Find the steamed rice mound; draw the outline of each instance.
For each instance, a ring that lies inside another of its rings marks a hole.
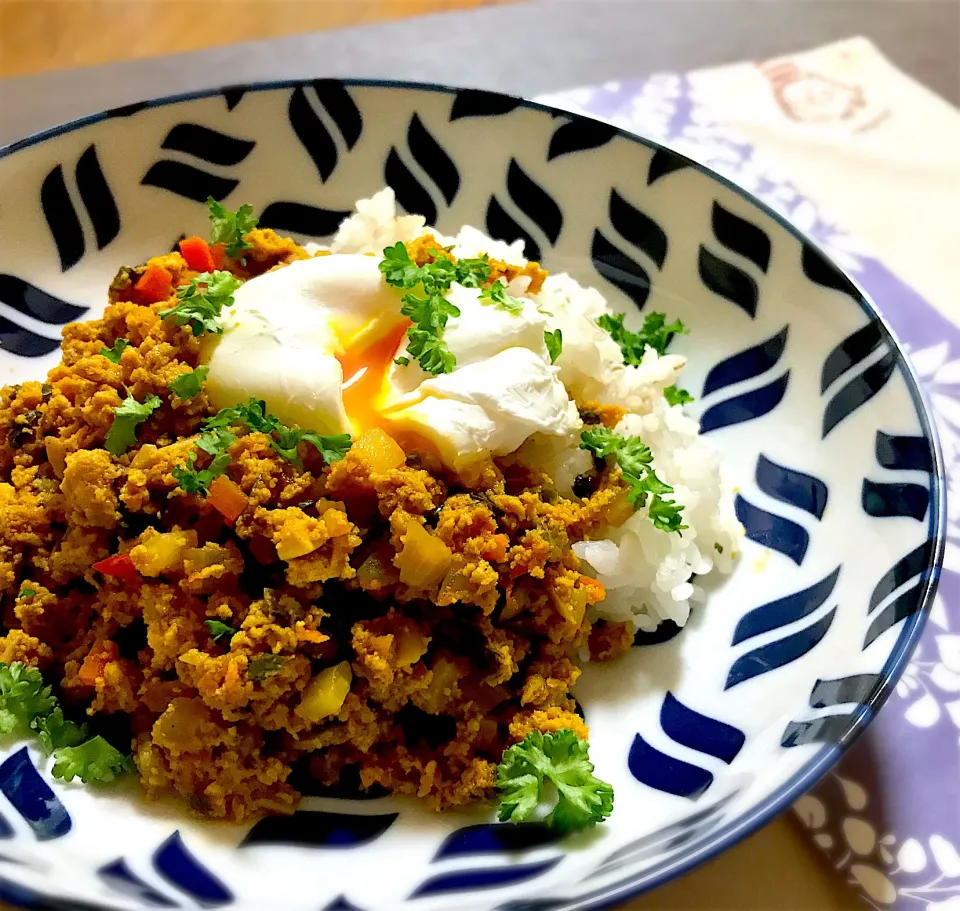
[[[171,471],[187,462],[203,420],[214,412],[204,392],[183,402],[168,390],[170,381],[199,365],[201,341],[157,315],[170,303],[139,304],[133,287],[146,266],[120,269],[103,319],[65,326],[61,362],[46,379],[0,390],[0,593],[4,605],[0,661],[37,665],[66,706],[124,752],[132,752],[146,795],[179,794],[197,814],[240,821],[265,812],[292,812],[301,790],[347,782],[422,798],[437,809],[490,797],[502,751],[532,730],[588,732],[571,694],[583,660],[613,660],[631,647],[635,630],[687,619],[695,574],[730,568],[739,533],[713,452],[698,439],[696,423],[662,397],[683,367],[683,358],[649,351],[640,367],[624,367],[617,346],[592,320],[609,309],[599,294],[526,261],[519,246],[500,244],[469,228],[453,239],[432,236],[419,216],[396,217],[391,193],[360,203],[333,243],[333,252],[374,252],[401,239],[421,262],[428,245],[456,243],[458,256],[486,252],[515,293],[527,291],[570,321],[558,367],[584,418],[642,438],[654,449],[658,475],[673,486],[689,529],[673,536],[657,531],[642,510],[634,511],[617,468],[597,464],[578,446],[534,437],[510,457],[482,462],[455,476],[422,452],[406,451],[380,429],[360,435],[344,459],[327,466],[312,447],[301,447],[303,470],[280,457],[262,434],[248,433],[231,446],[228,474],[250,505],[232,525],[204,499],[181,491]],[[228,259],[224,267],[243,280],[317,253],[264,229],[250,232],[246,265]],[[164,403],[138,430],[137,445],[118,458],[102,448],[125,389],[139,401],[156,394]],[[98,573],[91,565],[114,554],[128,554],[138,574],[132,583]],[[180,285],[194,276],[178,252],[154,258]],[[99,353],[122,337],[131,342],[115,365]],[[217,642],[207,621],[219,621],[238,632]],[[573,486],[586,476],[590,491],[576,497]]]

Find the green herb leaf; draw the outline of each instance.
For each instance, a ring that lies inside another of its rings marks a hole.
[[[208,196],[207,205],[211,222],[211,244],[223,243],[228,256],[235,257],[245,249],[251,249],[252,245],[245,239],[245,235],[254,229],[259,221],[253,214],[252,206],[244,204],[235,212],[226,209],[223,205],[212,198]]]
[[[298,467],[303,468],[297,448],[302,441],[313,445],[328,464],[342,459],[353,443],[349,434],[324,436],[311,431],[285,425],[275,416],[268,413],[264,402],[251,397],[247,403],[223,409],[205,422],[205,429],[196,443],[198,449],[214,457],[207,469],[195,469],[196,454],[191,454],[189,465],[176,467],[172,473],[180,487],[190,494],[205,494],[214,479],[224,473],[230,462],[228,450],[237,438],[230,428],[242,425],[254,432],[262,432],[268,436],[272,447],[278,454]]]
[[[411,319],[412,324],[408,331],[408,352],[417,359],[424,370],[434,375],[452,372],[456,364],[455,357],[442,339],[443,330],[450,316],[460,316],[460,310],[444,296],[455,281],[466,287],[479,287],[490,275],[490,266],[485,258],[459,260],[455,263],[440,251],[430,251],[435,260],[419,267],[412,261],[402,242],[382,250],[384,258],[379,265],[387,283],[394,287],[410,291],[420,285],[424,295],[410,293],[403,295],[401,312]],[[397,363],[405,366],[409,359],[398,358]]]
[[[394,363],[399,366],[408,366],[410,362],[410,358],[403,356],[394,359]]]
[[[714,548],[718,553],[722,555],[724,552],[724,548],[717,542],[713,544]]]
[[[64,718],[63,713],[49,686],[45,686],[39,671],[20,662],[8,664],[0,663],[0,735],[13,735],[20,737],[36,736],[46,751],[54,753],[53,776],[71,781],[75,776],[86,782],[93,781],[108,782],[124,771],[132,771],[133,767],[129,758],[122,755],[99,736],[83,742],[87,735],[86,728]]]
[[[197,441],[197,447],[202,451],[214,456],[220,455],[236,442],[236,436],[224,426],[210,426],[212,419],[208,419],[206,428]]]
[[[408,353],[418,360],[422,369],[434,375],[452,372],[456,363],[455,357],[449,350],[442,338],[442,332],[450,316],[460,316],[460,310],[437,292],[424,298],[409,292],[402,299],[401,313],[412,320],[413,325],[408,329]]]
[[[589,746],[571,730],[563,729],[552,733],[530,732],[521,743],[515,744],[505,751],[498,772],[496,787],[503,792],[499,812],[500,821],[518,823],[531,819],[543,796],[544,784],[547,780],[555,786],[558,800],[545,822],[559,833],[565,833],[592,826],[610,816],[613,808],[614,793],[612,786],[594,776],[594,766],[589,760]]]
[[[65,719],[60,708],[56,708],[49,715],[35,720],[32,725],[44,748],[49,753],[61,748],[75,746],[85,740],[87,736],[86,725],[80,726],[69,720]]]
[[[195,338],[208,332],[218,334],[222,333],[223,329],[220,320],[223,307],[233,305],[233,294],[243,283],[227,271],[204,272],[193,278],[188,285],[178,288],[177,293],[178,302],[176,306],[160,311],[158,315],[162,319],[173,318],[177,325],[181,326],[189,324]]]
[[[32,597],[36,596],[37,592],[31,588],[23,588],[20,592],[19,597],[23,598]]]
[[[694,397],[689,394],[687,390],[681,389],[674,385],[664,388],[664,396],[667,402],[670,406],[683,405],[694,401]]]
[[[302,441],[312,444],[317,448],[326,464],[331,464],[342,459],[351,448],[352,440],[349,434],[323,436],[310,431],[302,431]]]
[[[206,469],[195,469],[196,453],[191,453],[187,466],[175,466],[170,473],[185,492],[200,496],[206,495],[212,482],[226,471],[231,461],[229,454],[224,450],[216,454]]]
[[[49,686],[45,686],[39,671],[20,662],[14,662],[8,665],[0,663],[0,735],[23,737],[29,736],[34,722],[51,714],[57,706],[57,701]]]
[[[255,655],[249,662],[247,672],[248,676],[255,680],[259,681],[276,674],[281,670],[287,660],[285,656],[270,654]]]
[[[625,365],[640,365],[646,346],[651,347],[660,354],[664,354],[673,334],[685,334],[689,331],[679,319],[668,325],[664,313],[653,312],[645,315],[643,326],[639,332],[632,332],[624,327],[625,314],[604,314],[596,319],[596,323],[609,334],[621,348]]]
[[[649,498],[649,517],[657,529],[668,532],[679,532],[688,527],[682,524],[682,506],[678,506],[674,501],[662,499],[663,495],[673,493],[673,488],[659,479],[651,466],[653,455],[649,447],[636,437],[622,437],[603,427],[592,427],[582,430],[580,448],[589,451],[602,458],[610,456],[614,457],[630,490],[628,498],[637,509],[646,506]]]
[[[559,328],[553,331],[544,331],[544,339],[550,358],[551,364],[554,364],[562,352],[562,332]]]
[[[466,259],[459,259],[455,266],[455,281],[464,287],[471,288],[478,288],[490,277],[491,268],[487,259],[484,255],[480,258]]]
[[[483,288],[479,297],[479,302],[484,305],[493,305],[497,309],[516,315],[522,314],[524,304],[521,301],[509,295],[504,284],[498,280]]]
[[[206,379],[210,368],[202,364],[194,370],[181,374],[169,383],[169,388],[182,400],[187,400],[199,394],[202,388],[202,384]]]
[[[119,407],[114,408],[114,421],[105,438],[104,447],[109,453],[115,456],[121,455],[137,442],[136,428],[149,419],[152,414],[162,405],[161,400],[155,395],[149,395],[143,403],[139,403],[129,394]]]
[[[127,339],[121,338],[116,340],[110,348],[101,348],[99,353],[113,363],[117,364],[120,362],[123,351],[131,344]]]
[[[227,637],[232,638],[238,631],[219,620],[207,620],[203,621],[209,630],[214,642],[219,642],[222,638]]]
[[[54,752],[54,764],[52,770],[54,777],[63,779],[70,783],[76,776],[85,783],[107,783],[125,773],[134,771],[134,767],[130,758],[122,754],[106,741],[103,737],[98,735],[76,746],[71,746],[58,749]]]
[[[422,369],[431,374],[438,375],[452,372],[456,365],[456,359],[443,340],[433,331],[410,328],[408,332],[408,350],[419,362]]]
[[[412,261],[404,244],[399,241],[395,244],[382,250],[384,258],[379,265],[380,272],[385,276],[386,282],[391,286],[403,289],[411,289],[420,283],[420,268]]]

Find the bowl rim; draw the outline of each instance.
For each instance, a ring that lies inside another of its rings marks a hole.
[[[576,898],[550,900],[550,911],[591,911],[608,908],[668,882],[702,864],[751,835],[779,815],[823,777],[860,736],[892,693],[922,634],[938,586],[946,540],[946,500],[945,467],[940,439],[927,395],[912,364],[890,324],[870,295],[813,240],[772,207],[722,174],[668,146],[595,117],[492,90],[415,81],[363,78],[316,77],[232,84],[157,97],[82,116],[0,146],[0,160],[14,153],[107,120],[131,116],[146,109],[166,107],[234,92],[261,92],[310,87],[317,82],[336,82],[348,87],[411,91],[455,96],[468,91],[516,102],[511,110],[521,108],[600,125],[612,131],[612,137],[628,140],[656,152],[663,151],[731,191],[770,218],[802,244],[812,248],[849,283],[849,295],[872,321],[876,321],[906,382],[922,431],[933,449],[928,527],[928,538],[933,540],[931,555],[921,577],[920,605],[906,620],[883,667],[877,685],[858,707],[847,729],[836,743],[823,744],[797,772],[775,789],[746,814],[726,824],[675,859],[655,865],[637,877],[611,883]],[[53,901],[52,911],[56,911],[60,898],[37,895],[41,903],[22,906],[43,911],[45,900]],[[524,911],[524,900],[520,899],[515,911]]]

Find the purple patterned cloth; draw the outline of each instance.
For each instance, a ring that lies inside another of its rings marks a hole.
[[[892,697],[872,725],[821,783],[794,805],[796,813],[832,866],[876,909],[960,911],[960,524],[960,500],[952,496],[960,475],[960,330],[819,210],[750,145],[735,135],[698,98],[694,83],[686,76],[667,74],[640,81],[607,84],[540,98],[545,103],[604,119],[672,147],[729,177],[792,221],[856,279],[878,305],[910,355],[928,395],[942,442],[948,485],[948,538],[939,591],[919,647]]]

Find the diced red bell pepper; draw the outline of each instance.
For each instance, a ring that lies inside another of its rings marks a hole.
[[[180,251],[190,269],[197,272],[210,272],[214,270],[215,264],[211,249],[207,242],[199,236],[185,238],[179,245]]]
[[[173,276],[167,269],[158,265],[151,265],[144,272],[134,287],[139,302],[150,304],[168,300],[173,292]]]
[[[210,245],[210,250],[215,270],[223,270],[225,267],[226,258],[225,245],[221,243]]]
[[[117,578],[129,583],[134,583],[140,579],[140,573],[136,568],[129,554],[118,554],[106,558],[93,564],[92,568],[107,576]]]
[[[228,522],[234,523],[245,510],[249,504],[248,498],[240,487],[225,475],[220,475],[210,485],[207,500],[217,511],[221,513]]]

